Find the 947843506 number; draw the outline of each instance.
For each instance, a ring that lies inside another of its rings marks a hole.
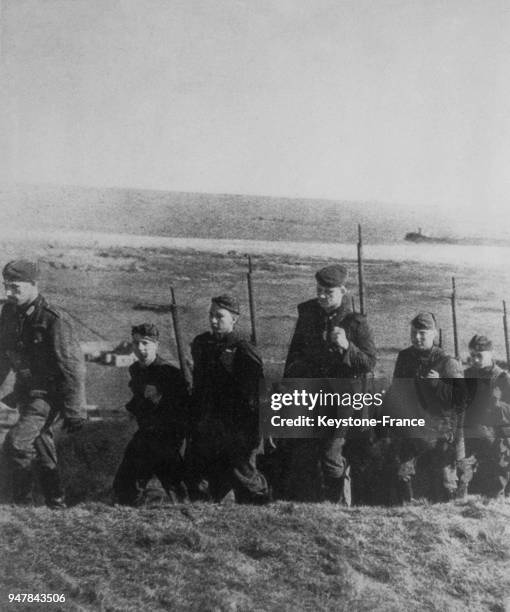
[[[9,593],[8,598],[9,603],[62,603],[66,601],[64,594],[48,593]]]

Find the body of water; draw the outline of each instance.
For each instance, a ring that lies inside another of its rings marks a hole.
[[[5,240],[14,241],[46,242],[58,246],[93,247],[102,248],[115,247],[148,248],[191,249],[203,252],[228,253],[230,251],[253,254],[273,254],[306,257],[345,259],[356,259],[357,255],[356,244],[309,242],[271,241],[232,239],[179,238],[170,237],[71,231],[67,232],[0,230],[0,234]],[[494,267],[506,266],[510,259],[510,247],[479,245],[415,244],[403,242],[392,244],[364,244],[364,260],[387,261],[414,261],[422,263],[461,265],[470,265],[476,267]]]

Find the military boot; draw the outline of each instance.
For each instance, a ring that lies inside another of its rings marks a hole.
[[[400,504],[409,503],[413,501],[413,488],[412,483],[410,479],[406,480],[399,480],[398,485],[398,499]]]
[[[455,494],[455,498],[459,500],[465,501],[467,500],[468,490],[468,485],[464,483],[459,483]]]
[[[336,478],[324,477],[324,492],[325,500],[330,502],[347,506],[351,506],[350,483],[350,479],[344,477]]]
[[[64,494],[57,469],[51,469],[46,467],[40,468],[40,482],[45,501],[46,506],[52,509],[62,509],[66,507],[64,499]]]
[[[457,497],[457,493],[458,489],[447,489],[445,488],[442,494],[442,498],[438,501],[446,502],[453,501],[458,498]]]
[[[29,505],[33,504],[33,498],[32,494],[33,484],[33,476],[31,468],[24,468],[17,466],[13,466],[11,473],[11,482],[13,503],[19,505]]]

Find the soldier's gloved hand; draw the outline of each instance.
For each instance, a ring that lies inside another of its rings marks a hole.
[[[70,418],[64,420],[63,429],[69,433],[73,433],[77,432],[82,429],[86,422],[86,418]]]

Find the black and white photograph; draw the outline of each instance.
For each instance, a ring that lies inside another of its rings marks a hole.
[[[510,2],[493,0],[0,0],[0,583],[0,610],[64,612],[343,612],[510,612]]]

